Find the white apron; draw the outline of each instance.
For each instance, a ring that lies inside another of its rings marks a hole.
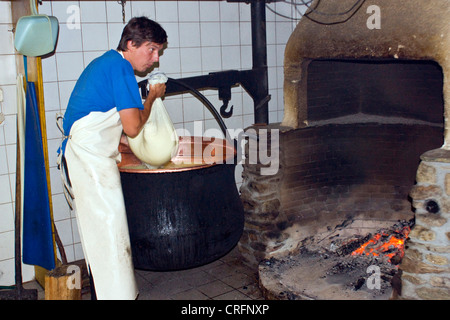
[[[72,127],[65,151],[65,156],[73,192],[79,232],[87,265],[91,268],[97,299],[136,299],[138,292],[136,284],[125,208],[119,172],[117,165],[120,160],[120,155],[118,147],[123,128],[118,111],[114,108],[107,112],[93,112],[74,123]]]

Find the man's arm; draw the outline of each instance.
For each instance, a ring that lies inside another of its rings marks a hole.
[[[144,109],[142,110],[135,108],[131,108],[120,110],[119,113],[121,120],[124,132],[129,137],[133,138],[137,136],[143,127],[147,120],[150,114],[153,103],[157,98],[161,98],[165,94],[166,86],[164,83],[160,84],[150,85],[148,96],[144,102]]]

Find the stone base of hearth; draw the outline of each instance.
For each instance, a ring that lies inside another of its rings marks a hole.
[[[450,300],[450,184],[450,150],[436,149],[424,153],[421,157],[422,161],[417,172],[417,183],[410,193],[415,211],[415,226],[411,231],[407,249],[400,268],[402,272],[402,281],[401,292],[396,292],[395,297],[399,299],[441,299]]]

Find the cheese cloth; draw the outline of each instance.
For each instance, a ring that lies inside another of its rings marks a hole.
[[[157,98],[153,104],[149,118],[140,132],[135,138],[128,137],[128,142],[131,149],[135,156],[140,160],[149,168],[157,168],[162,166],[169,162],[178,152],[179,141],[178,136],[161,98]],[[163,72],[156,71],[151,73],[148,82],[148,86],[154,84],[167,82],[168,78]]]

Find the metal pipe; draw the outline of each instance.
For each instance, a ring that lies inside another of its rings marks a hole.
[[[214,107],[204,95],[194,88],[188,85],[179,79],[177,80],[178,79],[169,78],[167,83],[172,82],[174,82],[189,91],[200,100],[203,102],[203,103],[212,114],[219,125],[225,138],[227,139],[228,138],[231,142],[231,136],[230,138],[226,127],[226,126],[224,122]]]
[[[253,68],[267,67],[267,52],[266,48],[267,44],[266,39],[266,25],[265,4],[265,0],[254,0],[251,4],[251,21],[252,43],[252,56]]]
[[[254,103],[254,111],[255,123],[268,123],[268,97],[268,82],[267,59],[266,23],[265,5],[266,1],[264,0],[253,0],[251,3],[251,19],[252,41],[252,50],[253,70],[256,75],[253,79],[258,79],[258,84],[254,88],[254,93],[253,97]]]

